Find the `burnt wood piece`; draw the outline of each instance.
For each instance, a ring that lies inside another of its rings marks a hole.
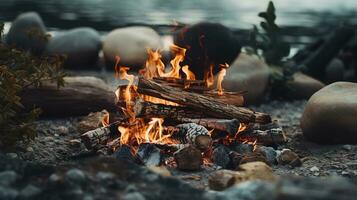
[[[204,118],[199,119],[185,118],[181,118],[181,122],[188,123],[195,123],[203,126],[209,129],[213,129],[215,130],[222,131],[226,132],[230,134],[234,134],[237,133],[238,130],[240,125],[239,121],[236,119],[229,120],[225,119]]]
[[[138,164],[140,163],[140,161],[131,151],[130,147],[127,145],[122,145],[114,152],[112,156],[117,159],[123,162],[133,163]]]
[[[119,122],[115,122],[105,127],[101,127],[87,132],[81,135],[81,139],[83,143],[86,147],[88,149],[98,149],[96,148],[100,145],[106,145],[106,144],[110,139],[114,139],[119,136],[120,136],[120,132],[118,131],[118,127],[120,124]]]
[[[186,171],[191,171],[198,170],[200,169],[203,162],[202,154],[200,150],[191,145],[182,149],[181,149],[174,153],[174,158],[176,162],[177,166],[178,169]]]
[[[347,26],[343,26],[338,28],[335,32],[331,34],[321,46],[305,60],[300,65],[305,73],[321,80],[323,75],[324,70],[328,64],[338,53],[345,45],[354,35],[354,28]]]
[[[286,143],[287,139],[282,128],[278,127],[277,128],[273,128],[264,130],[258,130],[254,128],[248,128],[239,135],[241,139],[254,140],[256,140],[258,144],[261,144],[265,146],[276,146],[281,144]]]
[[[183,91],[176,88],[159,84],[151,80],[148,80],[143,78],[139,78],[138,89],[139,93],[155,97],[174,102],[192,109],[200,111],[204,111],[207,116],[212,117],[218,118],[229,119],[235,118],[243,123],[271,123],[271,117],[267,114],[263,113],[255,112],[249,109],[232,105],[226,104],[220,101],[213,98],[205,96],[200,94]]]
[[[58,89],[56,83],[44,82],[40,88],[29,87],[24,90],[21,94],[21,101],[25,108],[32,109],[34,106],[42,109],[41,117],[55,117],[80,116],[87,115],[91,112],[96,112],[105,109],[110,112],[116,110],[115,99],[115,93],[100,79],[92,77],[65,77],[65,86]]]

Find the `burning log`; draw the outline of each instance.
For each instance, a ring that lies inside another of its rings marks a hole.
[[[159,84],[151,80],[140,78],[138,85],[138,92],[142,94],[151,96],[174,102],[192,109],[204,111],[207,116],[227,119],[237,118],[240,122],[247,123],[253,122],[258,123],[271,123],[271,117],[267,114],[263,113],[255,112],[249,109],[223,103],[216,99],[199,94],[182,91],[176,88]]]
[[[201,80],[189,80],[177,78],[165,77],[156,77],[152,80],[159,84],[179,88],[185,91],[192,92],[200,93],[205,96],[215,98],[220,100],[221,102],[238,106],[242,106],[244,103],[244,98],[243,96],[245,92],[224,92],[224,95],[221,95],[216,92],[211,91],[212,89],[207,87],[205,81]]]
[[[137,100],[134,107],[134,111],[137,117],[144,117],[149,118],[156,117],[169,118],[175,121],[182,123],[194,123],[205,127],[211,129],[227,132],[234,135],[237,131],[240,125],[239,121],[235,119],[229,120],[224,119],[202,118],[206,115],[202,112],[199,112],[185,107],[179,106],[172,106],[160,104],[155,104],[150,102],[146,102],[141,100]]]

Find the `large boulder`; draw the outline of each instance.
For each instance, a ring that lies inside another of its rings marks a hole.
[[[301,126],[305,137],[309,140],[317,143],[340,144],[357,144],[357,84],[349,82],[336,82],[325,87],[313,95],[309,100],[305,108],[301,121]]]
[[[244,91],[248,91],[244,97],[245,103],[249,104],[256,103],[262,100],[267,89],[269,81],[270,71],[269,67],[261,60],[257,57],[241,53],[238,57],[227,70],[227,72],[222,83],[223,88],[227,91],[233,92]]]
[[[6,37],[7,44],[16,46],[16,47],[24,50],[29,51],[35,55],[39,55],[43,53],[46,45],[46,39],[45,37],[46,33],[46,29],[44,24],[41,18],[37,13],[33,12],[27,12],[29,13],[24,13],[20,15],[14,20],[10,29]]]
[[[46,54],[51,55],[66,55],[66,60],[64,64],[64,67],[72,69],[87,69],[91,67],[94,67],[98,59],[98,55],[101,48],[101,41],[99,33],[95,30],[91,28],[78,28],[62,33],[60,33],[51,38],[47,46],[46,50]]]
[[[310,98],[313,94],[325,86],[322,82],[302,73],[298,72],[293,75],[293,79],[292,80],[288,82],[288,87],[289,91],[287,96],[290,98],[297,99],[306,99]]]
[[[204,76],[204,72],[209,70],[211,65],[214,65],[213,72],[216,73],[219,71],[219,65],[227,63],[230,64],[236,59],[239,54],[241,49],[240,40],[234,35],[230,29],[220,24],[216,23],[209,23],[205,22],[182,28],[174,34],[174,43],[179,46],[187,49],[185,59],[181,65],[190,65],[190,70],[194,72],[197,78],[202,79]]]
[[[115,61],[115,56],[119,56],[121,65],[132,67],[135,69],[141,69],[145,62],[147,58],[147,48],[156,49],[161,49],[162,45],[161,38],[156,31],[150,28],[146,27],[142,27],[136,26],[137,27],[132,27],[115,29],[106,36],[103,43],[103,51],[106,62],[109,68],[113,68]]]

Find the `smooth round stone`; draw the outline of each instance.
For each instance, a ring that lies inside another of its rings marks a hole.
[[[46,40],[44,37],[46,33],[46,28],[41,18],[38,13],[34,12],[25,12],[27,13],[20,14],[13,22],[6,37],[7,44],[14,45],[17,47],[30,52],[36,55],[42,54],[45,49],[46,45]]]
[[[301,127],[305,138],[316,143],[339,144],[357,144],[357,84],[349,82],[336,82],[325,87],[313,95],[308,101],[301,119]]]

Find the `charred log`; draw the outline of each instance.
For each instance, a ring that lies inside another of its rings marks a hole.
[[[139,93],[155,97],[174,102],[192,109],[197,110],[204,110],[207,116],[219,118],[230,119],[235,118],[244,123],[248,123],[252,122],[259,123],[267,123],[271,122],[271,117],[267,114],[263,113],[255,112],[249,109],[232,105],[226,104],[216,99],[199,94],[182,91],[176,88],[159,84],[153,81],[140,78],[138,85],[138,91]]]

